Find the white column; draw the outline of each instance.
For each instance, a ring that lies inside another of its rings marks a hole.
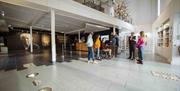
[[[55,63],[56,61],[56,49],[55,36],[55,13],[54,9],[51,9],[51,39],[52,53],[52,62]]]
[[[81,44],[80,44],[79,45],[79,55],[81,58]],[[80,40],[81,42],[80,37],[80,30],[78,33],[78,42],[80,43]]]
[[[30,26],[30,51],[32,54],[33,50],[33,44],[32,31],[32,26]]]
[[[115,29],[116,29],[114,25],[113,29],[113,33],[115,36],[116,32]]]
[[[66,55],[66,34],[64,32],[64,55]]]
[[[125,34],[124,39],[124,43],[125,49],[124,47],[125,51],[127,49],[126,45],[127,47],[126,43],[127,45],[127,38]]]
[[[80,44],[80,30],[78,33],[78,40]]]
[[[64,32],[64,49],[66,49],[66,34]]]

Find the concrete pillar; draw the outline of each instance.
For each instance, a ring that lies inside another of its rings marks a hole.
[[[116,32],[116,29],[114,25],[113,30],[113,34],[117,33]]]
[[[32,31],[32,26],[30,26],[30,51],[32,54],[33,50],[33,44]]]
[[[66,51],[66,34],[64,32],[64,48]]]
[[[125,43],[124,41],[124,45],[125,49],[124,47],[125,51],[127,49],[126,45],[127,47],[126,43],[127,45],[127,36],[125,34],[124,39]]]
[[[79,46],[79,57],[81,57],[81,43]],[[78,33],[78,41],[80,44],[81,39],[80,41],[80,30]]]
[[[54,9],[51,9],[51,39],[52,53],[52,62],[55,63],[56,61],[56,49],[55,36],[55,13]]]
[[[64,32],[64,55],[66,55],[66,34]]]
[[[78,40],[80,44],[80,31],[78,31]]]

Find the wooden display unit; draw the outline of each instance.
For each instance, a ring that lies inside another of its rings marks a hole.
[[[163,46],[163,31],[159,31],[158,34],[158,46],[161,47]]]
[[[170,30],[169,21],[167,21],[167,22],[163,24],[159,29],[158,27],[159,31],[157,33],[158,36],[157,41],[157,45],[160,47],[169,47],[171,40]]]
[[[86,43],[76,43],[76,50],[81,51],[88,51],[88,49],[86,45]]]
[[[169,44],[170,41],[170,37],[169,27],[169,25],[166,29],[165,27],[164,33],[165,31],[165,41],[164,39],[165,43],[165,47],[169,47],[170,42]]]

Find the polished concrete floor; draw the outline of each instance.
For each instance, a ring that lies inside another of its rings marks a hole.
[[[105,59],[99,62],[99,64],[87,64],[87,58],[78,58],[78,55],[73,54],[72,58],[65,56],[64,60],[59,53],[57,56],[57,63],[53,65],[50,61],[50,52],[38,52],[33,54],[20,52],[18,55],[13,53],[8,55],[0,55],[0,66],[1,67],[0,74],[0,91],[37,91],[44,87],[51,87],[55,91],[180,91],[180,81],[171,80],[153,76],[151,73],[153,71],[165,72],[175,74],[180,77],[180,66],[173,66],[169,64],[160,61],[159,58],[157,62],[155,56],[146,55],[143,65],[136,64],[134,61],[126,59],[126,55],[121,54],[118,58],[115,58],[108,60]],[[26,75],[32,73],[36,73],[36,72],[40,74],[34,78],[26,78]],[[39,84],[36,86],[31,83],[35,80],[39,81]]]

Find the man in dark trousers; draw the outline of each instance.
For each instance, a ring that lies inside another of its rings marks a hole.
[[[129,55],[128,59],[134,60],[135,59],[135,55],[136,41],[136,36],[134,36],[134,32],[131,32],[131,36],[129,38]]]

